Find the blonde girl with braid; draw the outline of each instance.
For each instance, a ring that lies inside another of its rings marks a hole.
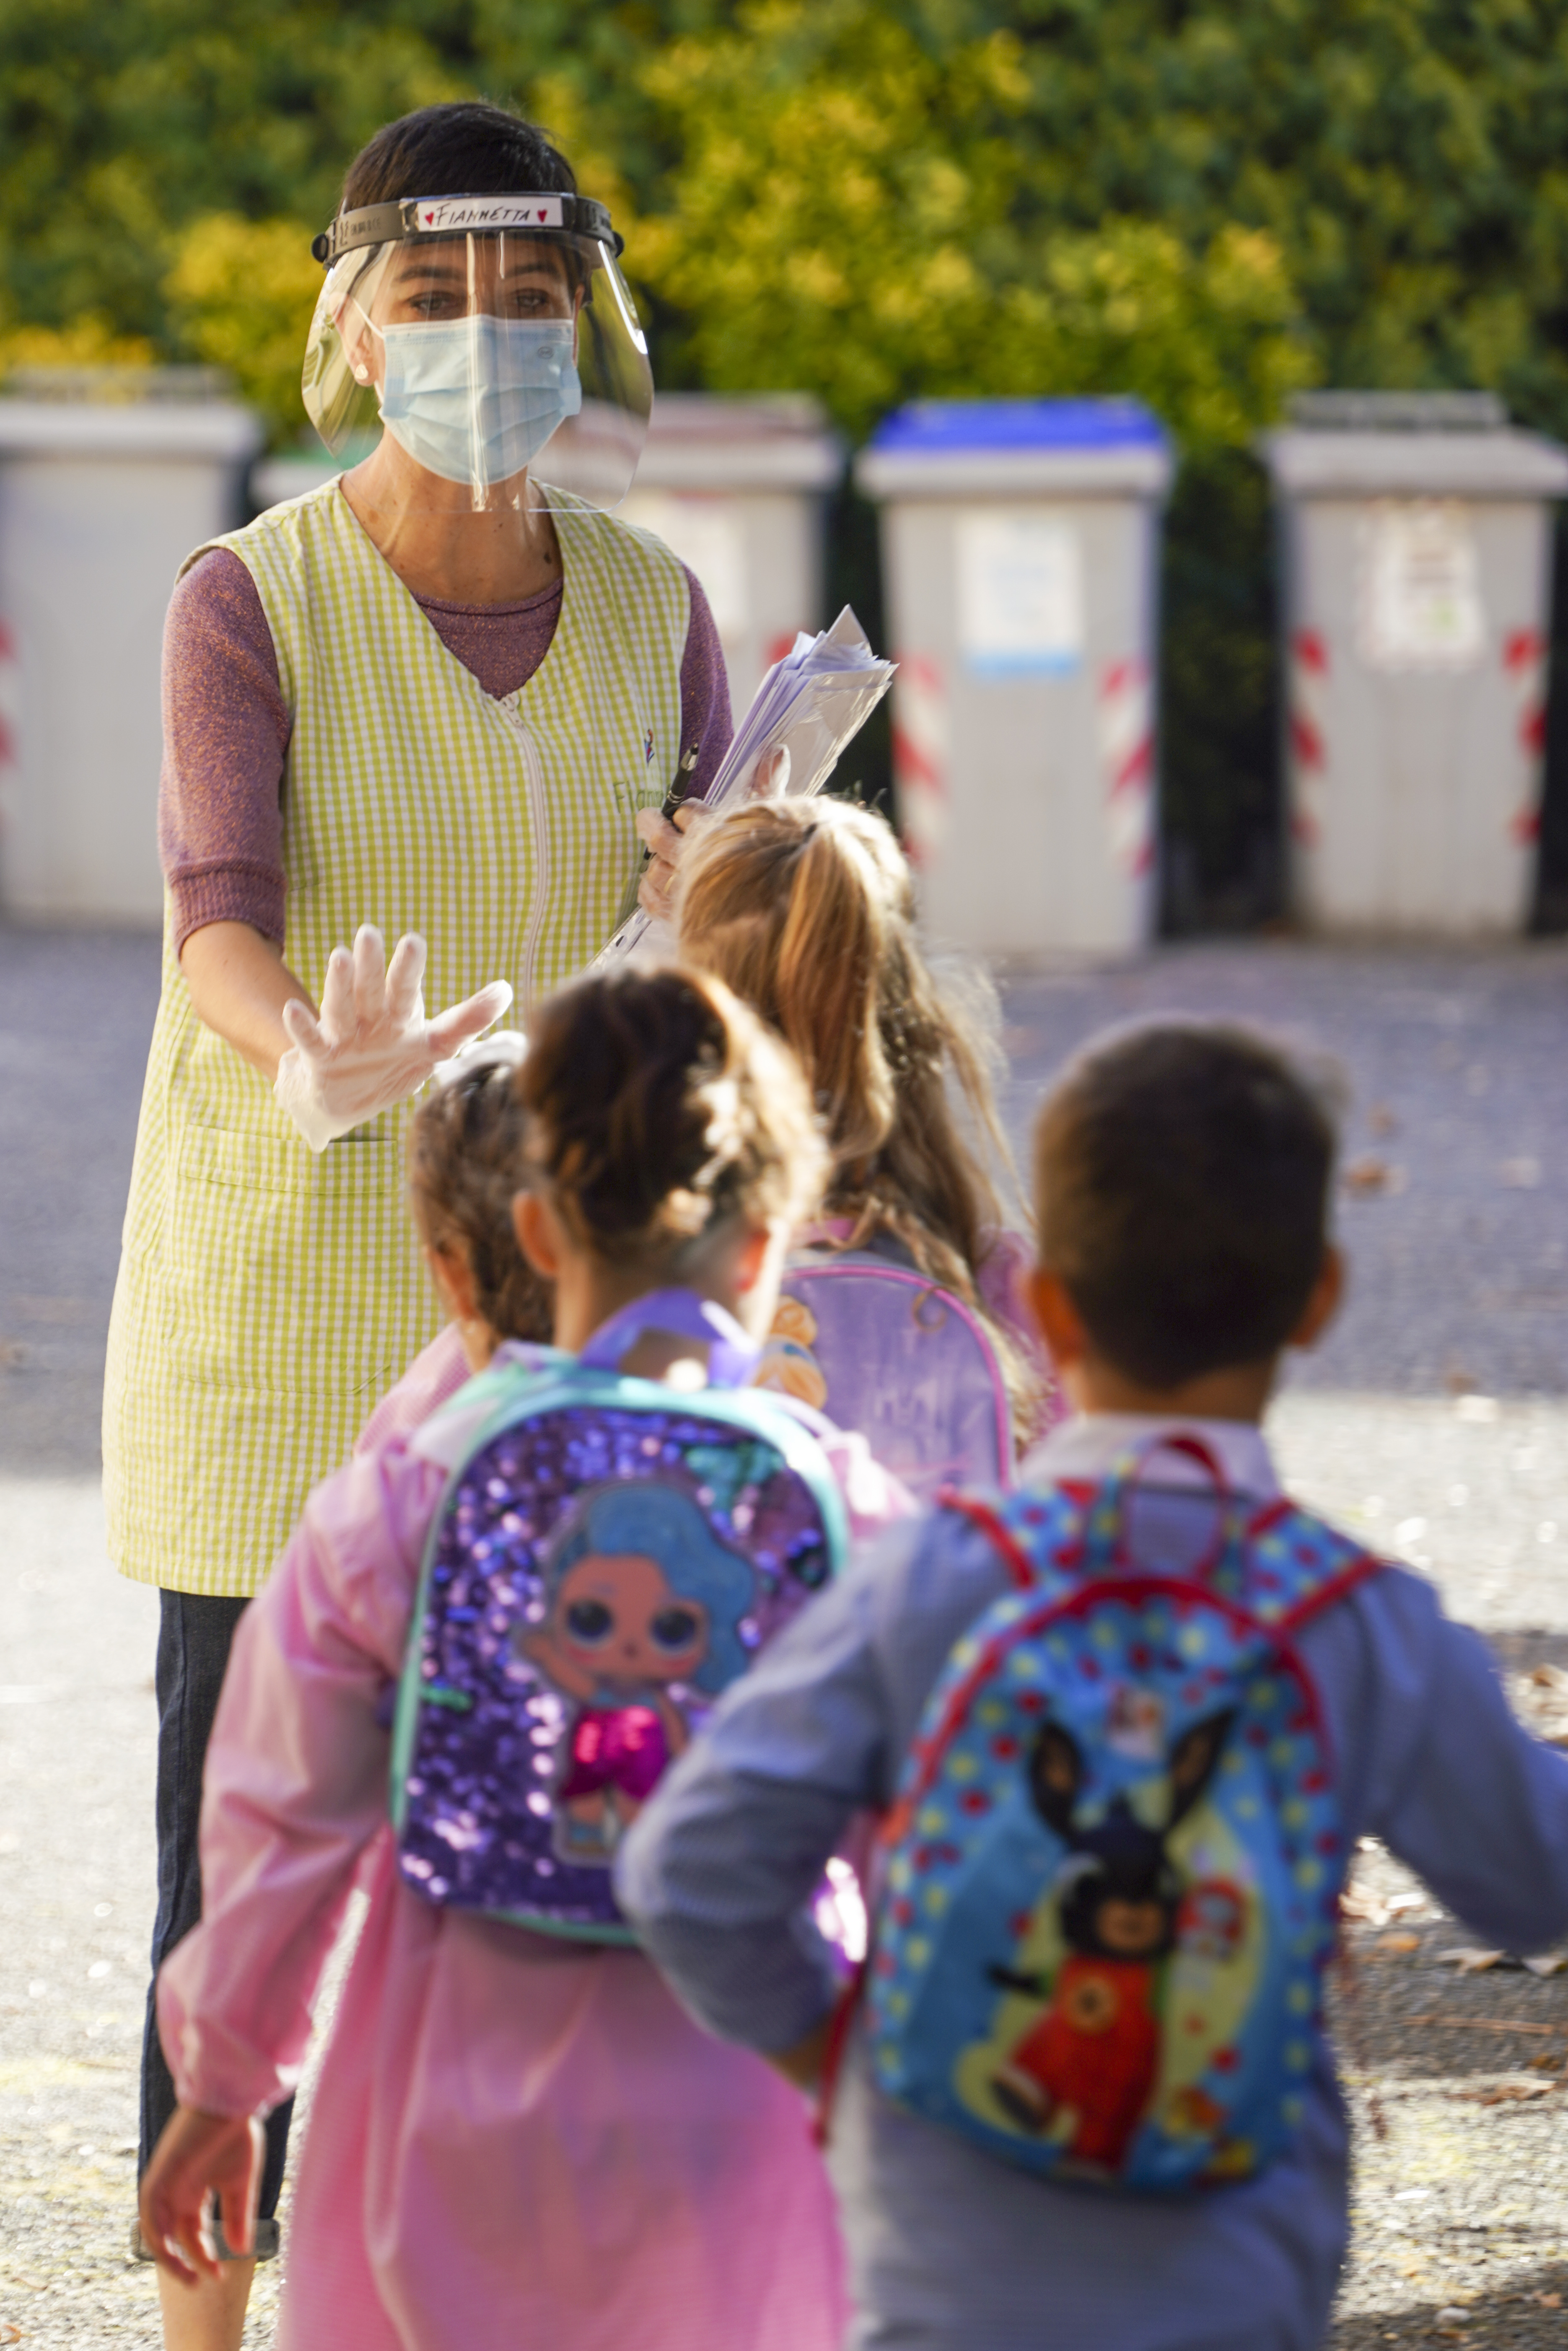
[[[916,937],[911,871],[890,828],[878,815],[844,800],[784,799],[750,804],[695,830],[678,872],[678,921],[682,957],[716,973],[788,1040],[807,1073],[833,1159],[820,1217],[797,1237],[799,1247],[874,1251],[913,1267],[980,1318],[1002,1369],[1019,1451],[1057,1416],[1049,1366],[1023,1293],[1032,1250],[1025,1235],[1009,1229],[991,1163],[1011,1177],[1011,1158],[996,1108],[990,1072],[995,1055],[976,980],[940,987]],[[811,1380],[798,1307],[786,1297],[777,1330],[786,1348],[796,1345],[800,1378]],[[818,1390],[808,1396],[850,1426],[854,1418]]]

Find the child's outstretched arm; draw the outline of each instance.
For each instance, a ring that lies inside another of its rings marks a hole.
[[[1568,1760],[1528,1735],[1509,1709],[1493,1659],[1476,1633],[1445,1617],[1434,1591],[1409,1572],[1390,1568],[1305,1629],[1300,1646],[1327,1708],[1348,1834],[1378,1835],[1472,1930],[1521,1953],[1539,1950],[1568,1932]]]
[[[378,1703],[400,1668],[423,1539],[444,1482],[442,1470],[393,1447],[386,1457],[358,1459],[318,1488],[267,1584],[240,1621],[205,1761],[201,1836],[203,1919],[164,1963],[158,1982],[159,2029],[183,2108],[238,2118],[267,2111],[296,2084],[310,2032],[310,2006],[364,1847],[387,1819],[388,1733],[377,1724]]]

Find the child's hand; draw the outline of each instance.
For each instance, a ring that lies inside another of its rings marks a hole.
[[[220,2265],[207,2223],[209,2197],[216,2193],[224,2235],[230,2251],[243,2257],[251,2253],[265,2145],[261,2125],[254,2117],[216,2116],[181,2105],[165,2126],[151,2159],[139,2193],[141,2234],[160,2264],[186,2283],[220,2274]]]
[[[685,837],[695,823],[706,820],[714,813],[696,801],[677,808],[673,822],[653,808],[639,810],[635,820],[637,832],[650,852],[651,861],[640,882],[638,899],[643,910],[658,920],[672,916],[676,870],[685,844]]]

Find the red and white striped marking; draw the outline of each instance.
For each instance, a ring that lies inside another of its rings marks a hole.
[[[0,619],[0,825],[8,824],[14,814],[18,751],[21,692],[21,667],[14,633],[5,622]]]
[[[1533,843],[1539,835],[1542,774],[1545,749],[1548,644],[1542,633],[1531,628],[1511,631],[1502,643],[1501,662],[1516,699],[1516,739],[1522,757],[1522,793],[1508,821],[1511,837],[1523,847]]]
[[[926,656],[901,654],[894,688],[893,747],[894,773],[904,848],[916,869],[928,865],[941,852],[948,830],[948,768],[950,754],[950,718],[946,681],[939,664]]]
[[[1293,632],[1290,646],[1289,724],[1291,771],[1291,827],[1293,837],[1303,848],[1313,848],[1321,838],[1323,800],[1328,774],[1327,733],[1323,706],[1329,677],[1329,653],[1324,637],[1315,629],[1301,628]]]
[[[1149,871],[1153,859],[1153,796],[1154,765],[1152,687],[1148,664],[1137,656],[1107,664],[1101,678],[1098,711],[1099,744],[1113,856],[1124,872],[1136,877]]]

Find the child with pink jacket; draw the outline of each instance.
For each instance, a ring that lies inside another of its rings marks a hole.
[[[354,1460],[316,1489],[275,1573],[241,1622],[208,1753],[202,1825],[204,1917],[160,1974],[159,2022],[181,2102],[142,2182],[142,2230],[162,2262],[181,2275],[214,2273],[205,2208],[214,2193],[229,2243],[248,2244],[261,2116],[298,2083],[323,1965],[356,1882],[370,1905],[327,2049],[296,2180],[279,2351],[832,2351],[846,2320],[835,2220],[801,2097],[756,2057],[709,2040],[690,2023],[640,1952],[556,1938],[423,1902],[398,1879],[388,1815],[389,1700],[403,1663],[419,1564],[462,1427],[462,1405],[415,1426],[457,1371],[431,1349],[377,1414]],[[706,1300],[710,1322],[756,1342],[768,1331],[789,1233],[813,1208],[824,1165],[805,1088],[793,1061],[718,982],[669,972],[584,982],[543,1007],[515,1085],[529,1134],[517,1227],[531,1262],[554,1280],[557,1343],[573,1352],[637,1297],[679,1285]],[[860,1533],[905,1514],[908,1500],[855,1439],[810,1415]],[[467,1251],[434,1263],[474,1368],[493,1351]],[[636,1341],[622,1367],[688,1385],[702,1377],[700,1347],[656,1331]]]

